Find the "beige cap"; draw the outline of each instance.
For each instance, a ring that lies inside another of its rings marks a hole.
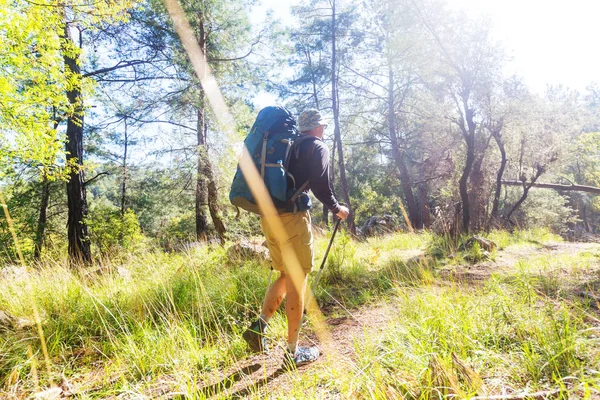
[[[321,125],[327,126],[326,124],[322,124],[322,115],[318,110],[314,109],[310,109],[305,111],[299,116],[298,121],[298,130],[301,132],[306,132],[311,130]]]

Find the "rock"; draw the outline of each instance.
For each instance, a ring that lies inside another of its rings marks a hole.
[[[28,279],[28,272],[26,267],[15,265],[9,265],[0,269],[0,278],[8,280],[12,280],[14,281]]]
[[[18,318],[11,315],[7,312],[0,310],[0,332],[20,330],[30,327],[34,326],[36,322],[22,318]]]
[[[118,266],[117,269],[117,271],[118,275],[126,281],[131,281],[132,279],[132,274],[130,270],[122,266]]]
[[[234,244],[228,248],[227,253],[228,258],[233,260],[240,259],[256,259],[260,261],[264,261],[268,260],[270,256],[269,251],[264,244],[258,244],[249,240],[242,239],[242,240]]]
[[[367,220],[360,229],[360,231],[365,237],[376,236],[394,232],[398,230],[399,226],[398,222],[396,217],[392,215],[385,215],[381,216],[373,216],[368,219]]]
[[[471,249],[477,242],[479,246],[483,251],[491,252],[497,248],[497,246],[494,242],[490,240],[477,235],[474,235],[461,245],[459,248],[460,251],[465,251]]]
[[[51,388],[44,391],[33,394],[33,398],[36,399],[45,400],[49,400],[60,399],[63,392],[62,388],[57,387],[53,387],[55,388]]]

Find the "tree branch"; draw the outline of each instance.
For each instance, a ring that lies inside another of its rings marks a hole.
[[[197,132],[197,129],[178,123],[166,120],[145,120],[137,118],[132,116],[128,116],[128,117],[136,122],[145,123],[143,124],[152,123],[165,123],[179,127],[195,132]]]
[[[89,180],[86,181],[82,184],[85,186],[86,186],[91,183],[95,180],[101,176],[106,175],[110,175],[110,172],[106,171],[104,172],[98,173],[98,174]]]
[[[112,67],[108,67],[93,71],[83,74],[84,77],[89,77],[110,72],[116,70],[132,66],[144,64],[151,64],[151,61],[139,60],[136,60],[128,62],[121,61]]]
[[[255,46],[260,43],[262,35],[264,31],[263,29],[258,35],[257,39],[250,45],[250,49],[249,50],[245,55],[237,57],[231,58],[220,58],[208,59],[208,62],[229,62],[234,61],[241,60],[246,58],[252,54]]]
[[[388,92],[388,88],[375,81],[374,81],[368,77],[362,74],[347,66],[342,64],[342,66],[355,74],[360,77],[372,83],[373,84],[378,86],[382,88],[387,92]]]

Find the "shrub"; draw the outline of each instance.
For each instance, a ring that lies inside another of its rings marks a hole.
[[[170,218],[163,227],[162,226],[157,235],[163,248],[171,250],[181,244],[191,242],[195,240],[195,216],[193,212],[189,212],[187,213],[178,215]]]
[[[98,205],[93,207],[86,222],[87,222],[90,234],[90,240],[101,256],[114,255],[122,251],[129,253],[137,251],[143,246],[144,238],[140,228],[139,222],[135,214],[132,210],[127,210],[121,217],[120,210],[113,206],[103,205]]]

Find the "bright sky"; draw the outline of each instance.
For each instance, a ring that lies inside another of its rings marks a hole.
[[[562,84],[582,91],[593,81],[600,82],[600,52],[598,48],[599,35],[598,20],[600,16],[600,0],[447,0],[448,5],[455,9],[462,9],[472,18],[487,16],[492,20],[494,37],[502,43],[507,53],[512,59],[506,72],[514,73],[524,78],[528,85],[534,90],[541,93],[545,90],[546,84]],[[289,17],[289,6],[295,2],[289,0],[263,0],[264,5],[273,9],[282,20],[292,23]]]
[[[469,16],[488,15],[491,19],[494,26],[493,32],[496,38],[502,42],[507,52],[513,58],[507,71],[522,76],[535,91],[543,91],[547,83],[554,84],[563,84],[581,91],[594,80],[600,82],[600,53],[598,49],[598,18],[600,14],[600,1],[596,0],[448,0],[451,6],[464,9]]]

